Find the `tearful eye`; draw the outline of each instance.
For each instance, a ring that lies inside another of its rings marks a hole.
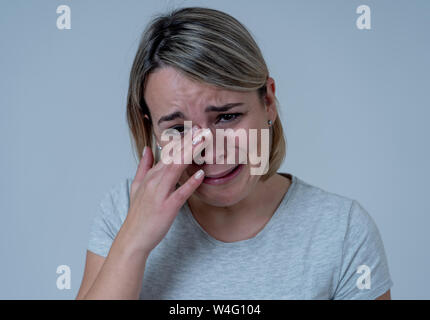
[[[237,120],[241,115],[242,117],[243,113],[230,113],[228,114],[222,114],[217,117],[217,119],[216,123],[226,123],[231,122]],[[175,134],[180,133],[178,134],[182,135],[187,131],[183,125],[179,125],[166,129],[167,133],[171,134]]]
[[[184,130],[184,126],[177,126],[170,128],[166,129],[166,133],[171,134],[182,134]]]
[[[230,114],[223,114],[218,117],[218,122],[230,122],[235,120],[241,116],[243,114],[241,113],[232,113]]]
[[[188,133],[189,127],[187,130],[184,125],[180,125],[176,126],[166,129],[166,132],[169,134],[177,134],[184,135],[187,131]]]

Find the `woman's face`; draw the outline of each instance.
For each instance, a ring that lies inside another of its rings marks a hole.
[[[277,115],[274,94],[275,86],[272,78],[268,78],[267,85],[268,90],[266,100],[266,106],[262,105],[256,91],[248,92],[241,92],[221,89],[207,84],[196,82],[185,76],[172,67],[166,67],[153,72],[148,76],[145,90],[145,100],[150,110],[155,137],[160,146],[164,146],[169,143],[161,140],[162,131],[175,128],[180,132],[184,131],[184,121],[192,121],[192,126],[197,125],[201,128],[207,128],[211,130],[213,143],[213,162],[198,164],[193,161],[184,171],[179,181],[182,186],[199,168],[205,170],[205,180],[194,193],[201,201],[214,206],[228,206],[233,205],[247,196],[262,176],[251,174],[250,167],[259,167],[247,157],[245,163],[239,164],[239,153],[243,151],[243,144],[239,147],[239,139],[234,139],[233,145],[221,153],[216,148],[216,129],[232,130],[245,129],[247,146],[249,146],[249,129],[256,129],[258,142],[256,148],[260,156],[261,144],[261,129],[269,129],[268,120],[274,122]],[[206,110],[208,106],[223,106],[227,104],[238,104],[227,110],[221,111],[216,109]],[[235,156],[234,164],[227,160],[227,152],[233,152]],[[224,158],[224,164],[220,164],[220,158]],[[173,113],[177,116],[165,118]],[[226,137],[223,145],[228,146]]]

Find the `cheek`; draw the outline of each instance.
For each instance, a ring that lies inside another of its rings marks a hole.
[[[262,145],[269,145],[269,133],[268,128],[264,127],[264,124],[261,123],[261,121],[252,121],[254,122],[249,125],[248,136],[248,153],[251,153],[261,155],[262,147]],[[251,132],[252,130],[252,134],[251,136]]]

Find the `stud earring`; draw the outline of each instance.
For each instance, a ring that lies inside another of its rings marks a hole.
[[[162,150],[162,148],[157,142],[157,148],[158,150]]]
[[[272,126],[272,120],[268,120],[268,125],[271,126]]]

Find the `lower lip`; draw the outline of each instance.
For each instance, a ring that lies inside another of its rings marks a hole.
[[[211,178],[205,177],[203,181],[203,183],[213,185],[217,185],[224,184],[232,180],[233,179],[241,172],[244,165],[245,164],[240,164],[240,165],[236,167],[233,171],[224,176],[217,178]]]

